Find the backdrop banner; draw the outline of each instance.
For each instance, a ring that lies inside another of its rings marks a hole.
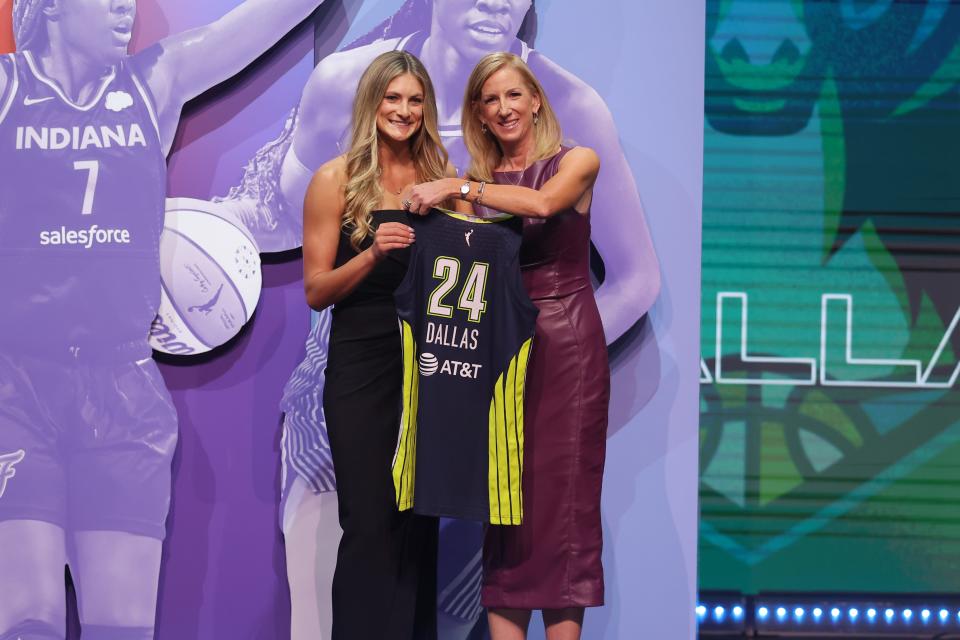
[[[607,604],[587,612],[584,638],[694,638],[697,571],[698,378],[705,12],[703,0],[675,3],[598,0],[591,5],[530,0],[326,0],[306,21],[294,20],[282,29],[263,19],[244,25],[229,42],[267,49],[253,64],[217,72],[180,113],[154,112],[169,86],[138,67],[164,56],[151,46],[197,28],[199,42],[239,24],[237,10],[255,7],[260,0],[139,0],[129,50],[129,91],[105,88],[104,111],[127,114],[126,146],[137,148],[135,130],[143,124],[148,147],[158,137],[168,170],[157,170],[153,188],[167,197],[159,248],[161,291],[148,293],[159,305],[149,341],[176,413],[179,433],[172,462],[172,488],[160,569],[156,638],[281,638],[294,637],[329,637],[329,577],[339,537],[332,476],[307,477],[299,462],[315,454],[322,469],[322,447],[309,439],[323,423],[321,397],[329,314],[312,312],[305,304],[302,279],[302,198],[311,172],[346,149],[350,109],[359,74],[378,52],[402,48],[422,58],[436,86],[441,136],[458,171],[468,166],[460,128],[460,107],[467,73],[485,53],[509,49],[526,60],[550,96],[568,142],[595,148],[602,161],[592,206],[592,262],[596,294],[611,355],[612,393],[602,508]],[[443,521],[437,598],[442,639],[483,638],[486,623],[479,600],[481,526]],[[97,222],[97,169],[82,157],[63,183],[38,173],[27,176],[40,189],[74,193],[82,223]],[[21,132],[0,126],[7,147],[57,145],[59,123],[31,122]],[[90,134],[78,129],[66,146],[106,148],[112,140],[95,122]],[[183,59],[193,77],[214,69],[221,59],[213,52]],[[0,476],[11,491],[27,477],[22,459],[9,459]],[[14,3],[1,1],[0,42],[10,52],[9,20]],[[33,59],[20,51],[18,73],[33,74]],[[285,0],[276,6],[302,5],[303,17],[314,8],[308,0]],[[530,638],[544,637],[539,617],[532,622]],[[71,560],[73,580],[82,590],[84,578]],[[97,231],[88,225],[78,230],[98,241]],[[3,154],[5,175],[15,157]],[[10,214],[0,200],[0,221]]]
[[[707,22],[701,393],[701,588],[739,591],[954,592],[960,559],[960,506],[958,502],[960,439],[957,389],[960,304],[957,202],[960,198],[960,170],[952,155],[960,136],[958,85],[960,81],[960,4],[945,1],[893,2],[758,0],[709,0]]]

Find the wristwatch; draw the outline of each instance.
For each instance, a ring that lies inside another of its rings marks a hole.
[[[471,183],[468,179],[463,185],[462,184],[459,190],[460,194],[460,198],[463,200],[467,200],[467,196],[468,196],[471,190]]]

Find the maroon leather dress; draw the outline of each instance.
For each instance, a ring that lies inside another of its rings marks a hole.
[[[589,266],[590,218],[571,208],[547,219],[525,219],[520,259],[524,284],[539,313],[526,383],[524,463],[523,470],[524,520],[521,526],[489,526],[485,541],[482,605],[494,608],[551,609],[603,605],[604,585],[601,558],[602,539],[600,501],[609,407],[610,377],[605,338],[590,279]],[[555,156],[536,162],[523,172],[496,173],[495,180],[502,184],[517,184],[538,189],[557,172],[561,158],[570,150],[564,148]]]

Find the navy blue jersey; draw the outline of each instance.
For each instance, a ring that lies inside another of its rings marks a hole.
[[[426,217],[410,216],[416,236],[406,277],[394,293],[403,342],[404,382],[402,425],[393,470],[398,507],[425,514],[479,520],[497,524],[521,524],[523,510],[521,484],[523,465],[523,403],[525,374],[538,312],[523,290],[518,260],[523,220],[506,216],[484,220],[434,209]]]
[[[0,288],[4,309],[0,323],[0,339],[19,345],[25,340],[40,340],[46,347],[91,345],[95,350],[132,342],[145,344],[160,299],[159,239],[163,223],[166,169],[153,105],[148,90],[125,59],[112,68],[84,104],[73,103],[54,80],[46,77],[29,51],[0,58],[9,81],[0,103],[0,154],[4,173],[0,185]]]

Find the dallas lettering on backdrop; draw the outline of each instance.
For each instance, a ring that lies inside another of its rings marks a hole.
[[[928,359],[880,358],[855,357],[853,344],[865,342],[862,338],[858,340],[854,316],[854,295],[850,293],[822,294],[821,299],[819,354],[814,357],[759,356],[749,354],[749,296],[747,292],[718,292],[716,302],[716,324],[715,355],[712,369],[701,359],[701,382],[707,384],[740,385],[835,386],[869,388],[888,388],[892,387],[937,389],[952,387],[960,374],[960,363],[954,364],[951,346],[960,318],[960,308],[955,314]]]

